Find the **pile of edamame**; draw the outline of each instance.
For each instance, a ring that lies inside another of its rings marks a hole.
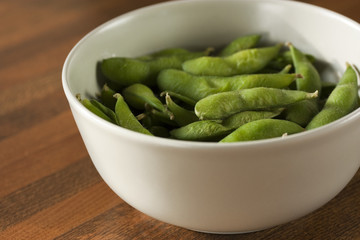
[[[171,48],[135,58],[115,57],[105,59],[100,62],[101,73],[106,79],[103,87],[98,96],[90,99],[77,97],[85,107],[100,117],[116,125],[141,133],[161,137],[192,141],[233,142],[257,140],[285,136],[320,127],[341,118],[359,107],[358,84],[358,76],[355,68],[347,63],[346,69],[338,83],[329,83],[322,79],[314,64],[316,60],[312,55],[304,53],[290,43],[267,46],[259,46],[260,35],[254,34],[239,37],[218,50],[209,47],[203,51],[191,51],[181,48]]]

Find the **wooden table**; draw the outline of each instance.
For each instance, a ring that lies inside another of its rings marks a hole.
[[[338,196],[320,209],[298,220],[260,232],[238,235],[213,235],[194,232],[157,221],[137,211],[125,203],[109,189],[95,170],[76,127],[61,86],[61,73],[62,65],[70,49],[88,32],[100,24],[118,15],[137,8],[156,3],[162,0],[10,0],[2,0],[0,4],[0,189],[0,239],[112,239],[271,239],[360,239],[360,171]],[[360,0],[308,0],[307,2],[334,10],[360,22]]]

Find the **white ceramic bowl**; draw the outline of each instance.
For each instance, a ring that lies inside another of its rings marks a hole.
[[[272,0],[193,0],[189,1],[174,1],[143,8],[118,17],[100,26],[88,34],[72,49],[64,65],[62,78],[64,90],[76,122],[92,161],[107,184],[126,202],[140,211],[159,220],[186,228],[200,231],[225,233],[254,231],[271,227],[303,216],[322,206],[340,192],[355,174],[360,164],[360,150],[358,142],[360,134],[360,109],[337,121],[318,129],[282,138],[240,143],[226,144],[189,142],[146,136],[111,124],[95,116],[81,105],[75,97],[76,93],[96,95],[100,87],[96,80],[96,63],[100,60],[114,55],[131,57],[170,47],[200,48],[222,45],[239,36],[252,33],[261,33],[265,41],[276,42],[290,41],[304,51],[330,63],[330,69],[341,74],[345,69],[346,60],[360,67],[360,27],[358,23],[336,13],[307,4],[292,1]]]

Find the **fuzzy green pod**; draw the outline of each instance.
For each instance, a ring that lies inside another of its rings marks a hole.
[[[197,121],[189,124],[182,127],[171,130],[170,133],[171,137],[177,139],[191,141],[217,141],[221,139],[232,131],[232,129],[224,126],[218,122],[213,120],[205,120],[201,121]]]
[[[89,110],[96,115],[105,120],[111,122],[113,122],[111,118],[101,110],[97,107],[93,105],[89,99],[81,99],[80,102]]]
[[[117,93],[114,96],[117,100],[115,107],[115,113],[119,122],[120,126],[137,132],[149,135],[153,135],[148,130],[141,125],[141,124],[133,114],[121,94]]]
[[[119,123],[117,117],[113,111],[113,110],[107,107],[95,99],[85,99],[87,98],[81,99],[81,98],[80,94],[77,94],[76,96],[79,101],[89,110],[96,115],[100,117],[105,120],[115,124],[119,125]]]
[[[313,93],[309,93],[302,91],[270,88],[258,87],[260,88],[255,88],[219,93],[209,96],[198,101],[195,107],[195,112],[199,119],[223,119],[239,112],[251,110],[258,110],[283,107],[296,102],[317,97],[317,91]]]
[[[179,100],[184,103],[190,106],[194,107],[196,103],[196,100],[194,100],[184,95],[171,91],[164,91],[160,93],[160,97],[164,97],[164,96],[168,95],[175,99]]]
[[[182,65],[184,61],[202,56],[209,54],[209,50],[206,50],[202,52],[190,52],[181,54],[169,55],[151,58],[143,58],[145,59],[137,58],[115,57],[104,59],[101,63],[101,70],[104,76],[110,81],[115,83],[120,86],[124,87],[129,86],[136,83],[142,83],[146,85],[151,86],[155,85],[156,81],[156,77],[159,72],[164,69],[170,68],[181,69]]]
[[[285,109],[283,108],[277,108],[279,109],[275,109],[272,111],[245,111],[237,113],[223,120],[222,125],[226,127],[231,129],[235,129],[249,122],[255,121],[256,120],[273,118],[281,114],[281,112]]]
[[[296,89],[302,91],[311,92],[315,91],[319,91],[319,96],[321,96],[322,85],[319,73],[315,67],[309,59],[306,54],[302,53],[299,49],[295,48],[292,44],[289,44],[290,51],[295,68],[295,72],[302,75],[304,77],[296,80]],[[318,99],[312,99],[299,102],[292,105],[288,108],[285,114],[286,116],[286,120],[292,121],[304,127],[308,124],[311,120],[319,111],[318,103]]]
[[[311,120],[319,111],[319,106],[318,99],[312,99],[308,100],[304,100],[299,102],[297,102],[288,106],[285,112],[285,119],[296,123],[303,127],[305,127]]]
[[[320,75],[315,67],[305,54],[291,44],[289,44],[289,46],[291,53],[295,70],[295,72],[300,74],[304,77],[300,79],[297,79],[296,83],[297,85],[297,90],[310,92],[319,91],[319,97],[321,94],[321,87],[322,87]]]
[[[160,111],[165,111],[166,109],[160,99],[156,97],[152,90],[150,88],[143,84],[138,83],[129,86],[122,91],[122,95],[127,103],[131,106],[135,108],[140,110],[144,110],[145,108],[145,104],[147,104],[156,109]]]
[[[282,69],[287,65],[291,64],[292,65],[294,64],[290,49],[288,50],[280,53],[279,54],[277,57],[270,61],[268,65],[265,67],[268,69],[278,70]],[[309,54],[305,54],[306,58],[312,63],[314,63],[316,59],[315,58],[315,57]]]
[[[218,76],[230,76],[242,74],[247,74],[256,72],[260,70],[266,66],[271,60],[277,56],[282,45],[283,44],[279,44],[274,46],[269,47],[248,49],[237,52],[229,56],[223,57],[215,57],[209,56],[201,57],[185,61],[182,65],[183,70],[190,73],[197,75]]]
[[[116,100],[117,99],[113,97],[116,92],[112,89],[106,84],[105,83],[101,91],[100,96],[101,102],[107,107],[113,110],[115,109]]]
[[[107,107],[98,101],[94,99],[91,99],[90,101],[92,105],[98,108],[99,109],[110,118],[112,123],[119,125],[119,121],[114,111],[111,109]]]
[[[182,107],[177,104],[171,99],[170,95],[167,94],[165,97],[166,103],[166,105],[168,109],[173,115],[173,120],[180,126],[184,126],[191,123],[199,120],[197,116],[195,115],[194,111],[188,110]]]
[[[195,102],[203,98],[216,93],[258,87],[281,88],[287,87],[298,78],[302,76],[298,74],[285,74],[281,73],[273,74],[247,74],[228,77],[208,76],[199,76],[188,73],[184,71],[172,69],[168,69],[160,72],[157,81],[160,90],[174,92],[182,95],[194,100]]]
[[[272,118],[280,114],[283,109],[277,109],[273,111],[246,111],[235,114],[231,116],[223,121],[215,120],[204,120],[191,123],[180,128],[174,129],[170,133],[173,138],[184,140],[197,141],[217,141],[221,139],[231,132],[236,129],[242,125],[247,123],[253,121],[261,119]]]
[[[254,34],[252,35],[248,35],[239,37],[232,41],[224,47],[218,55],[222,57],[231,55],[239,51],[255,47],[259,41],[261,37],[260,35]]]
[[[320,127],[332,122],[346,115],[354,110],[359,107],[358,84],[358,77],[356,71],[352,66],[348,65],[342,77],[339,82],[326,101],[324,106],[320,112],[314,117],[306,127],[306,129],[312,129]]]
[[[260,119],[262,120],[253,121],[243,125],[236,130],[231,133],[220,141],[222,143],[228,142],[251,141],[279,137],[302,132],[305,129],[295,123],[286,120],[276,119]]]

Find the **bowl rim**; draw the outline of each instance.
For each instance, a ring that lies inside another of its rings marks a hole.
[[[279,137],[252,141],[234,142],[224,144],[216,142],[210,142],[192,141],[164,138],[140,133],[127,129],[109,122],[97,116],[84,107],[71,92],[68,82],[67,75],[71,60],[75,54],[77,49],[87,41],[87,39],[111,25],[130,17],[135,17],[145,12],[171,5],[184,4],[191,4],[201,2],[261,2],[277,4],[291,4],[297,6],[304,6],[321,12],[332,17],[342,21],[360,31],[360,24],[346,16],[325,8],[307,3],[288,0],[190,0],[175,0],[168,2],[162,2],[142,7],[125,13],[111,19],[101,24],[89,32],[76,43],[68,54],[63,64],[61,76],[63,90],[71,108],[77,111],[87,119],[93,123],[119,136],[123,136],[128,139],[140,143],[180,148],[190,148],[213,149],[261,147],[264,146],[282,145],[286,143],[297,143],[299,140],[304,141],[316,138],[320,138],[325,135],[329,135],[334,132],[339,131],[349,124],[360,119],[360,107],[347,115],[335,121],[315,129],[309,130],[284,137]],[[356,70],[358,77],[358,82],[360,79],[359,74]]]

